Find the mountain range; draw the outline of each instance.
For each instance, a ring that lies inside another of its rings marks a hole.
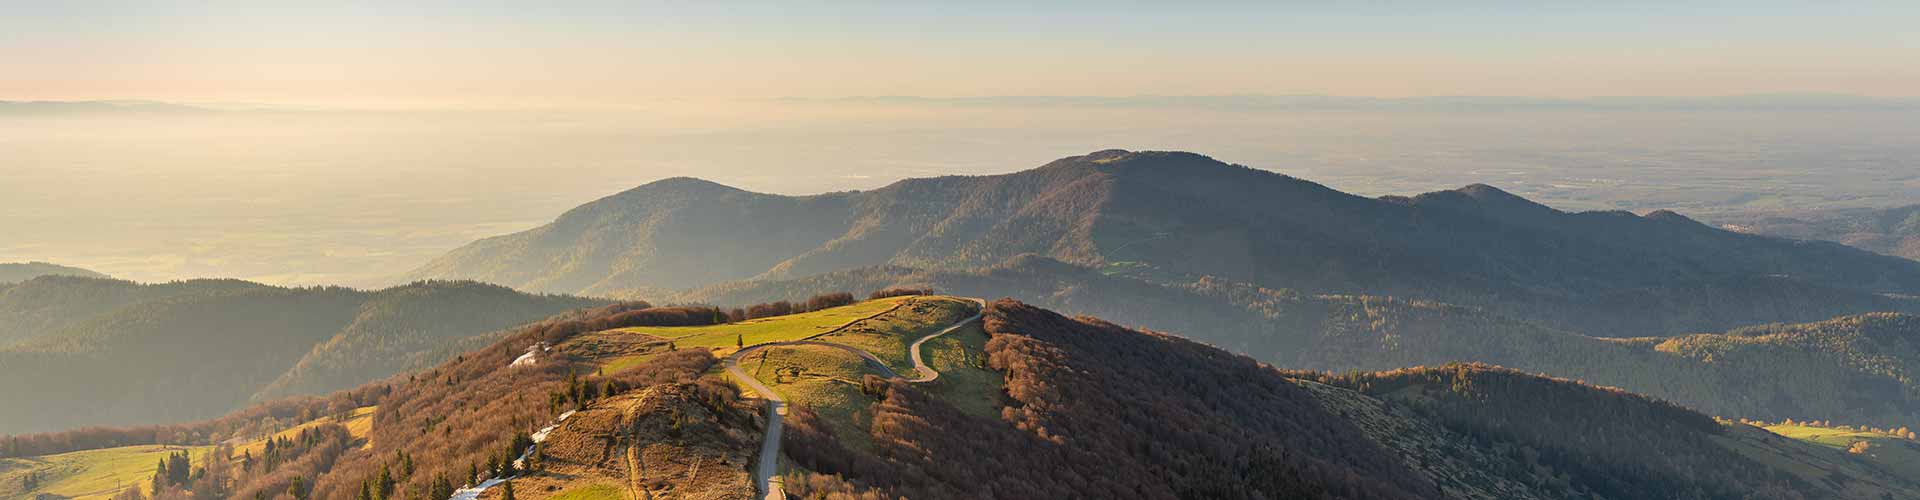
[[[1195,153],[1106,151],[1054,161],[1038,168],[1005,175],[908,179],[871,191],[785,196],[748,192],[696,179],[678,178],[651,183],[572,209],[546,226],[465,245],[411,273],[407,279],[471,279],[539,292],[654,298],[731,281],[792,279],[881,265],[930,270],[975,270],[1031,254],[1156,283],[1189,283],[1208,278],[1309,294],[1375,294],[1469,305],[1592,335],[1628,337],[1721,330],[1765,321],[1812,321],[1843,314],[1911,307],[1887,295],[1920,293],[1920,262],[1884,256],[1832,243],[1781,239],[1720,230],[1669,211],[1565,213],[1482,184],[1410,197],[1362,198],[1289,176],[1217,161]],[[1678,297],[1712,310],[1630,309],[1648,297]]]

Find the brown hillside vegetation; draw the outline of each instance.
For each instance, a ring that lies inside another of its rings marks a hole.
[[[1278,371],[1242,357],[1166,335],[1128,330],[1095,319],[1073,319],[1004,299],[988,310],[990,365],[1007,379],[998,418],[971,416],[916,386],[890,382],[874,404],[869,428],[872,450],[853,445],[813,412],[796,408],[787,432],[785,453],[804,471],[789,474],[789,493],[837,498],[1038,498],[1073,497],[1224,498],[1883,498],[1903,498],[1920,491],[1910,480],[1872,476],[1878,469],[1846,457],[1843,452],[1756,437],[1747,426],[1730,427],[1703,414],[1649,397],[1484,365],[1458,365],[1342,375]]]
[[[845,478],[849,484],[838,484],[827,476],[805,477],[791,483],[800,488],[847,491],[874,490],[890,497],[945,498],[1429,498],[1439,493],[1435,485],[1411,472],[1345,422],[1320,406],[1311,394],[1251,360],[1173,337],[1141,334],[1095,320],[1074,320],[1017,302],[1000,301],[986,313],[991,367],[1006,373],[1008,399],[998,418],[974,417],[908,384],[892,383],[872,415],[873,456],[842,446],[802,411],[787,435],[788,454],[809,470]]]
[[[945,346],[944,376],[926,385],[866,376],[850,398],[864,398],[850,427],[824,408],[792,406],[783,446],[787,491],[802,498],[866,499],[1017,498],[1458,498],[1462,499],[1627,498],[1713,499],[1914,498],[1920,487],[1859,456],[1719,420],[1658,399],[1485,365],[1463,364],[1368,373],[1289,372],[1178,337],[1058,314],[1004,298],[988,307],[982,327]],[[711,317],[712,308],[653,308],[624,304],[561,315],[517,330],[493,345],[420,372],[368,385],[326,405],[329,412],[377,403],[366,441],[353,440],[339,426],[322,422],[252,458],[198,460],[188,472],[169,471],[157,500],[440,500],[481,479],[513,476],[512,498],[752,498],[751,470],[763,434],[758,405],[740,401],[734,388],[711,374],[716,361],[707,349],[667,350],[618,373],[595,374],[604,359],[579,351],[528,349],[638,318],[672,324]],[[538,447],[530,436],[572,410]],[[481,500],[506,500],[504,484],[481,493]],[[1750,332],[1755,340],[1798,330],[1774,328]],[[39,448],[64,441],[50,437],[22,441]],[[535,363],[508,366],[529,351]],[[954,390],[950,382],[988,391]]]
[[[1606,338],[1553,328],[1484,309],[1429,301],[1366,295],[1312,295],[1210,278],[1183,285],[1155,284],[1037,256],[1024,256],[994,267],[972,272],[943,272],[884,267],[785,281],[732,283],[687,294],[686,300],[747,301],[799,296],[816,287],[875,289],[896,286],[934,287],[957,295],[1008,295],[1054,310],[1170,332],[1286,368],[1337,371],[1369,371],[1454,362],[1481,362],[1617,387],[1683,404],[1709,414],[1770,420],[1815,418],[1886,427],[1920,427],[1920,384],[1912,375],[1920,362],[1920,347],[1901,339],[1920,339],[1920,323],[1907,314],[1868,313],[1813,322],[1742,328],[1723,333],[1641,338]],[[1703,292],[1699,300],[1717,302],[1738,300]],[[1772,287],[1769,280],[1757,280],[1755,286]]]
[[[538,498],[598,484],[614,484],[640,498],[681,498],[752,499],[755,487],[748,472],[762,436],[754,411],[736,400],[732,388],[709,378],[696,383],[665,383],[600,401],[566,419],[539,448],[540,474],[516,481],[520,498]],[[481,498],[498,498],[497,493],[491,490]]]
[[[1502,474],[1548,488],[1559,496],[1581,498],[1777,498],[1846,497],[1827,484],[1811,483],[1786,471],[1763,464],[1724,445],[1729,429],[1712,418],[1669,403],[1615,389],[1595,387],[1481,364],[1450,365],[1342,375],[1297,374],[1359,391],[1396,405],[1405,405],[1412,413],[1462,436],[1476,448],[1498,450],[1512,458],[1513,469]],[[1910,482],[1904,492],[1913,493]]]

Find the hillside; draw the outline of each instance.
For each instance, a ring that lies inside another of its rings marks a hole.
[[[403,371],[423,368],[454,355],[497,341],[496,331],[566,310],[603,304],[603,302],[559,295],[526,295],[503,287],[465,282],[426,282],[373,292],[359,308],[350,322],[307,352],[293,366],[252,397],[255,401],[295,395],[324,393]]]
[[[104,274],[80,268],[64,266],[42,262],[30,262],[26,263],[0,263],[0,285],[22,282],[42,276],[70,276],[100,278],[108,278]]]
[[[1920,261],[1920,204],[1899,207],[1876,209],[1854,209],[1819,211],[1804,213],[1772,214],[1726,217],[1719,221],[1727,229],[1743,232],[1793,238],[1832,241],[1883,254]]]
[[[157,285],[74,278],[41,278],[8,290],[4,299],[26,290],[54,300],[20,302],[45,308],[22,308],[28,316],[62,318],[58,329],[0,349],[0,391],[14,404],[0,405],[0,433],[67,429],[81,426],[179,422],[210,417],[237,409],[266,391],[276,395],[317,394],[349,387],[438,361],[469,338],[545,317],[564,310],[604,303],[579,298],[525,295],[495,286],[472,283],[420,283],[371,293],[338,288],[283,289],[242,282],[191,282]],[[86,307],[129,302],[112,308]]]
[[[27,341],[58,332],[64,328],[134,304],[182,296],[212,295],[226,293],[265,290],[267,286],[236,280],[198,280],[152,284],[144,284],[112,279],[59,276],[46,276],[12,285],[0,285],[0,346]]]
[[[1362,198],[1289,176],[1221,162],[1193,153],[1112,151],[1060,159],[1038,168],[1004,175],[907,179],[876,190],[800,197],[755,194],[687,178],[656,182],[571,210],[545,227],[468,244],[419,270],[411,278],[477,279],[527,290],[644,297],[743,279],[793,279],[880,265],[951,271],[995,265],[1022,254],[1036,254],[1156,283],[1192,283],[1204,277],[1311,293],[1362,293],[1427,299],[1488,308],[1565,329],[1619,336],[1670,335],[1772,321],[1806,321],[1891,307],[1883,292],[1920,293],[1920,264],[1828,243],[1795,241],[1723,231],[1662,210],[1641,216],[1623,212],[1563,213],[1482,184],[1410,197]],[[1645,309],[1641,297],[1691,297],[1668,308]],[[1754,280],[1773,280],[1779,287],[1754,285]]]
[[[854,205],[853,194],[833,194],[808,197],[790,197],[752,193],[696,179],[676,178],[652,183],[569,210],[551,224],[524,232],[482,240],[451,252],[409,275],[409,279],[475,279],[535,292],[602,294],[622,289],[657,287],[675,289],[754,276],[787,258],[819,246],[845,230]]]
[[[1905,366],[1920,359],[1920,351],[1897,339],[1920,336],[1920,329],[1907,314],[1866,314],[1709,334],[1622,339],[1583,335],[1477,308],[1365,295],[1309,295],[1211,279],[1183,285],[1156,284],[1036,256],[973,272],[924,271],[897,267],[879,267],[783,281],[751,281],[717,285],[678,296],[676,300],[721,303],[791,300],[812,289],[873,290],[894,287],[925,287],[963,295],[1006,295],[1054,309],[1172,333],[1284,367],[1335,371],[1378,370],[1453,362],[1485,362],[1618,387],[1682,403],[1712,414],[1768,419],[1813,418],[1888,426],[1908,425],[1920,419],[1920,390]],[[1758,331],[1776,331],[1776,336],[1757,336]]]
[[[491,345],[406,376],[367,386],[330,407],[377,404],[363,448],[326,445],[357,436],[318,425],[310,454],[285,474],[239,468],[229,489],[213,489],[196,474],[180,485],[204,500],[284,496],[295,483],[314,500],[352,500],[359,496],[477,499],[574,500],[651,497],[759,498],[752,478],[762,439],[771,432],[764,408],[717,370],[720,356],[742,359],[741,367],[789,403],[775,461],[785,493],[802,498],[1462,498],[1906,498],[1920,491],[1891,455],[1867,457],[1824,445],[1818,437],[1788,437],[1631,393],[1483,365],[1459,364],[1378,372],[1285,371],[1178,337],[1124,328],[1093,318],[1072,319],[1009,299],[989,304],[981,321],[953,316],[975,306],[948,297],[905,295],[796,314],[688,325],[684,309],[601,308],[570,313],[517,329]],[[922,355],[939,377],[890,378],[891,340],[935,336]],[[877,361],[818,346],[859,346]],[[736,336],[740,342],[706,345],[706,336]],[[637,352],[646,353],[622,369],[607,368]],[[1876,443],[1884,451],[1903,449],[1905,440]]]

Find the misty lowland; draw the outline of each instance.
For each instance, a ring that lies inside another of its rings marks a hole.
[[[248,2],[104,1],[0,6],[0,500],[770,500],[1025,499],[1920,500],[1920,92],[1920,7],[1896,3],[1606,4],[959,2],[676,3]]]

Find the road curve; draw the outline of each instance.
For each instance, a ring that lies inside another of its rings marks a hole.
[[[971,299],[980,306],[979,312],[937,332],[917,340],[911,344],[909,356],[920,376],[907,381],[914,383],[923,383],[933,381],[939,377],[940,373],[925,364],[921,355],[921,345],[928,341],[956,330],[972,322],[980,320],[983,316],[986,305],[984,299]]]
[[[757,466],[754,473],[756,486],[763,493],[763,500],[785,500],[783,480],[777,473],[777,469],[783,417],[787,411],[786,399],[741,369],[739,361],[755,351],[770,347],[814,345],[836,348],[858,355],[890,378],[903,378],[874,355],[862,349],[823,341],[801,340],[762,343],[740,349],[724,359],[725,372],[768,402],[768,421]],[[937,379],[940,373],[923,363],[920,354],[921,345],[929,340],[954,331],[967,324],[982,318],[986,305],[983,299],[970,299],[980,305],[980,311],[939,331],[916,340],[910,346],[910,356],[920,377],[906,381],[914,383],[923,383]]]
[[[742,354],[763,346],[756,346],[738,351],[725,360],[725,372],[752,390],[768,402],[767,425],[754,476],[758,491],[764,492],[764,500],[785,500],[783,481],[776,473],[782,426],[782,418],[786,411],[786,402],[784,398],[741,369],[738,362]]]

